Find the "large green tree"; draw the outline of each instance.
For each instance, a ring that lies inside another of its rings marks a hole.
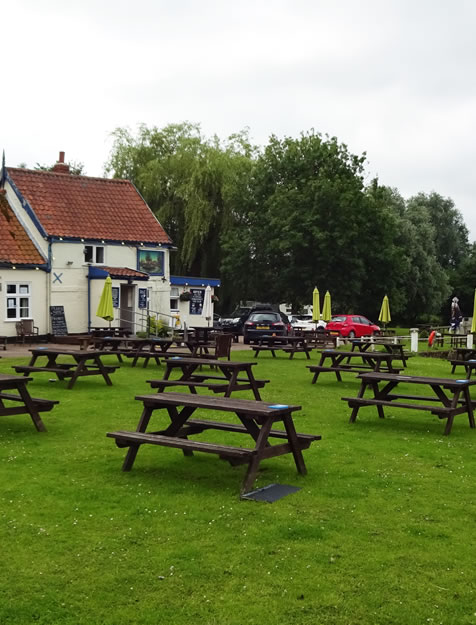
[[[161,128],[151,128],[141,125],[136,134],[121,128],[115,130],[113,147],[105,170],[115,177],[127,178],[135,184],[172,239],[178,251],[171,261],[173,272],[213,276],[218,274],[221,261],[220,236],[229,221],[230,213],[238,195],[236,188],[245,183],[253,148],[249,143],[245,132],[233,136],[223,143],[216,137],[207,140],[201,133],[198,125],[185,123]]]

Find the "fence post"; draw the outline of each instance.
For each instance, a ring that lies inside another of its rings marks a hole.
[[[410,331],[411,346],[410,347],[411,352],[413,352],[417,353],[418,351],[418,340],[419,332],[418,328],[411,328]]]

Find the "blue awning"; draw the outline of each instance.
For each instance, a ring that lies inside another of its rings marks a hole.
[[[182,286],[201,286],[205,287],[209,285],[212,287],[220,287],[221,283],[220,279],[214,278],[191,277],[183,276],[171,276],[170,281],[171,285]]]

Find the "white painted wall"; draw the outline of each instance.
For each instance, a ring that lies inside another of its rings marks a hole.
[[[45,332],[49,320],[45,303],[45,296],[49,275],[43,271],[33,269],[26,270],[0,269],[0,335],[5,336],[12,337],[16,336],[15,320],[7,320],[6,302],[7,300],[6,283],[21,282],[30,284],[31,292],[31,313],[30,318],[34,320],[34,325],[38,327],[40,333]]]

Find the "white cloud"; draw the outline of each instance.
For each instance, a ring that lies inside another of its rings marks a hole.
[[[100,176],[111,145],[110,134],[118,125],[134,128],[140,123],[159,126],[187,120],[201,124],[204,132],[224,137],[247,126],[254,141],[263,145],[271,134],[294,136],[310,129],[335,136],[355,153],[368,152],[368,176],[378,175],[382,183],[397,187],[404,196],[433,190],[454,199],[475,239],[476,235],[476,212],[472,210],[476,189],[472,168],[476,157],[475,123],[476,83],[473,78],[476,55],[476,5],[468,0],[445,1],[373,0],[342,0],[332,3],[321,0],[243,0],[238,4],[214,0],[170,0],[103,1],[17,0],[2,10],[2,43],[4,66],[0,147],[6,150],[7,165],[53,163],[61,149],[69,159],[84,162],[88,174]]]

